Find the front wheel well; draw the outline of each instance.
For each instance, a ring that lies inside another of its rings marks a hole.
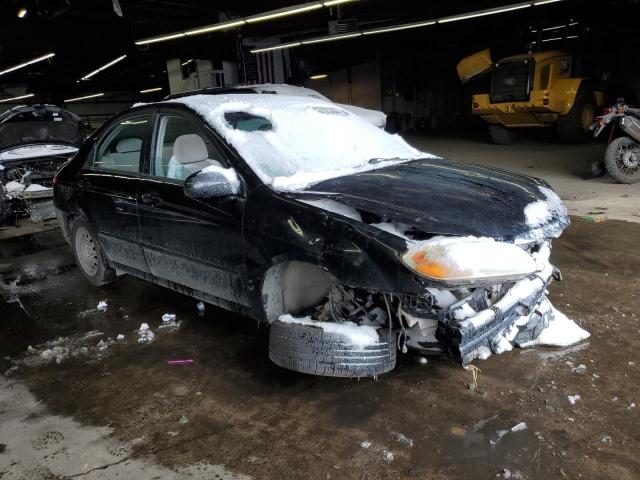
[[[302,261],[289,261],[272,266],[264,276],[261,293],[263,312],[266,320],[270,323],[278,319],[280,315],[287,313],[294,315],[318,304],[329,292],[333,286],[339,283],[337,279],[325,269],[315,264]]]

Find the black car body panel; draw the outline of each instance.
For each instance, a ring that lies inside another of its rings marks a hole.
[[[435,235],[466,235],[511,241],[531,229],[526,223],[524,209],[529,203],[547,199],[538,187],[549,187],[545,181],[501,170],[454,162],[439,158],[431,158],[408,162],[385,168],[332,179],[312,185],[305,192],[333,198],[362,211],[375,213],[383,219],[413,226],[424,232]]]

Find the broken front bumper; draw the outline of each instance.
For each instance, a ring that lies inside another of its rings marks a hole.
[[[538,267],[537,272],[512,284],[498,300],[492,303],[488,302],[483,309],[479,310],[473,294],[442,309],[436,324],[436,319],[411,319],[405,314],[404,320],[418,328],[419,322],[424,328],[430,321],[434,328],[434,335],[440,346],[464,365],[469,363],[476,358],[485,358],[494,353],[498,354],[510,350],[515,346],[521,346],[535,340],[553,319],[553,311],[546,297],[547,289],[552,281],[560,278],[559,271],[549,263],[550,247],[549,242],[543,242],[538,251],[532,254]],[[420,344],[426,347],[428,342],[416,342],[409,331],[408,346]],[[424,333],[426,329],[422,328],[422,338],[428,337]]]

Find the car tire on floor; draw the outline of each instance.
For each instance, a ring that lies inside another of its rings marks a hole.
[[[104,285],[112,282],[116,277],[115,270],[110,267],[98,242],[91,230],[89,226],[84,220],[76,219],[73,223],[71,230],[71,244],[76,262],[83,276],[91,283],[96,286]]]
[[[287,369],[310,374],[340,377],[374,377],[392,370],[396,363],[396,335],[385,326],[377,330],[379,339],[375,345],[359,346],[353,345],[343,334],[326,332],[319,327],[275,321],[270,326],[269,358],[277,365]]]

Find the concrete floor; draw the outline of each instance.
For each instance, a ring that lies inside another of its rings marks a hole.
[[[267,360],[267,332],[250,320],[209,306],[201,317],[193,299],[126,276],[105,288],[93,288],[82,279],[58,230],[50,230],[0,241],[0,358],[0,455],[0,479],[134,478],[269,479],[422,479],[493,478],[504,468],[530,479],[568,478],[635,479],[640,477],[638,406],[640,402],[640,255],[637,248],[640,225],[615,220],[593,223],[574,216],[572,225],[555,244],[552,260],[563,272],[566,281],[553,285],[550,296],[555,305],[593,334],[587,342],[572,348],[517,350],[479,363],[478,389],[469,390],[470,374],[442,358],[420,367],[411,357],[401,356],[397,369],[377,380],[356,381],[308,376],[280,369]],[[461,142],[453,157],[469,161],[475,152],[488,152],[499,147]],[[174,332],[157,329],[165,312],[175,313],[183,325]],[[151,344],[138,344],[136,330],[145,321],[158,334]],[[59,362],[42,360],[41,352],[56,346],[70,354]],[[443,139],[427,139],[428,150],[440,153],[453,147]],[[126,337],[100,350],[97,342],[115,338],[118,333]],[[192,365],[167,366],[169,359],[193,359]],[[499,435],[522,421],[527,429]],[[95,309],[101,299],[109,303],[105,313]],[[581,395],[572,406],[567,396]]]

